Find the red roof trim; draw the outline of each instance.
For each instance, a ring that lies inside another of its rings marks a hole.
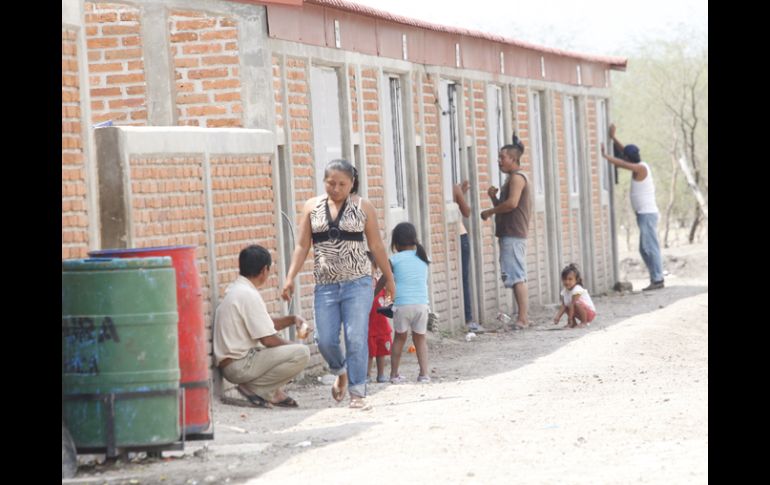
[[[402,16],[343,0],[304,0],[304,3],[319,5],[394,22],[424,29],[485,39],[491,41],[512,45],[549,54],[605,64],[616,70],[625,70],[627,63],[627,58],[583,54],[534,44],[493,34],[457,27],[447,26]]]

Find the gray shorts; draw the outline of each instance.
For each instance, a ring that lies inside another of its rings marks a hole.
[[[393,320],[393,326],[396,333],[404,333],[411,329],[413,333],[424,334],[427,332],[427,328],[429,309],[427,304],[411,304],[407,305],[393,306],[394,315]]]

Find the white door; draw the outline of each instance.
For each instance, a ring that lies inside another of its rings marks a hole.
[[[338,76],[337,70],[333,68],[313,66],[311,70],[311,103],[313,127],[314,161],[316,180],[316,193],[321,194],[324,190],[323,180],[325,166],[330,160],[342,158],[342,141]]]

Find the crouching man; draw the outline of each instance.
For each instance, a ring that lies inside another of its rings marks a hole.
[[[290,342],[280,337],[277,332],[291,325],[300,326],[304,321],[301,317],[293,315],[273,318],[268,314],[267,309],[258,289],[264,285],[269,276],[271,257],[266,249],[258,245],[250,245],[241,251],[239,257],[239,277],[228,286],[224,298],[216,309],[213,343],[215,360],[225,379],[237,385],[237,390],[256,407],[298,407],[297,402],[282,391],[283,386],[303,370],[308,362],[310,355],[307,345]]]

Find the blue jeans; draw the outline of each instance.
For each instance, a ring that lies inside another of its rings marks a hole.
[[[470,270],[470,245],[467,233],[460,236],[461,248],[462,278],[463,285],[464,305],[465,322],[468,323],[472,321],[471,299],[470,292],[469,274]]]
[[[371,276],[365,276],[357,279],[329,284],[316,284],[314,291],[314,309],[316,332],[316,340],[319,350],[329,366],[332,373],[338,375],[347,372],[351,396],[366,397],[366,378],[368,363],[368,342],[369,316],[373,300],[373,285]],[[345,355],[343,355],[339,340],[340,330],[344,323]]]
[[[636,214],[638,226],[640,230],[640,239],[639,250],[643,260],[649,271],[651,282],[656,283],[664,280],[662,267],[661,254],[657,234],[657,224],[659,217],[659,213],[645,213],[643,214]]]

